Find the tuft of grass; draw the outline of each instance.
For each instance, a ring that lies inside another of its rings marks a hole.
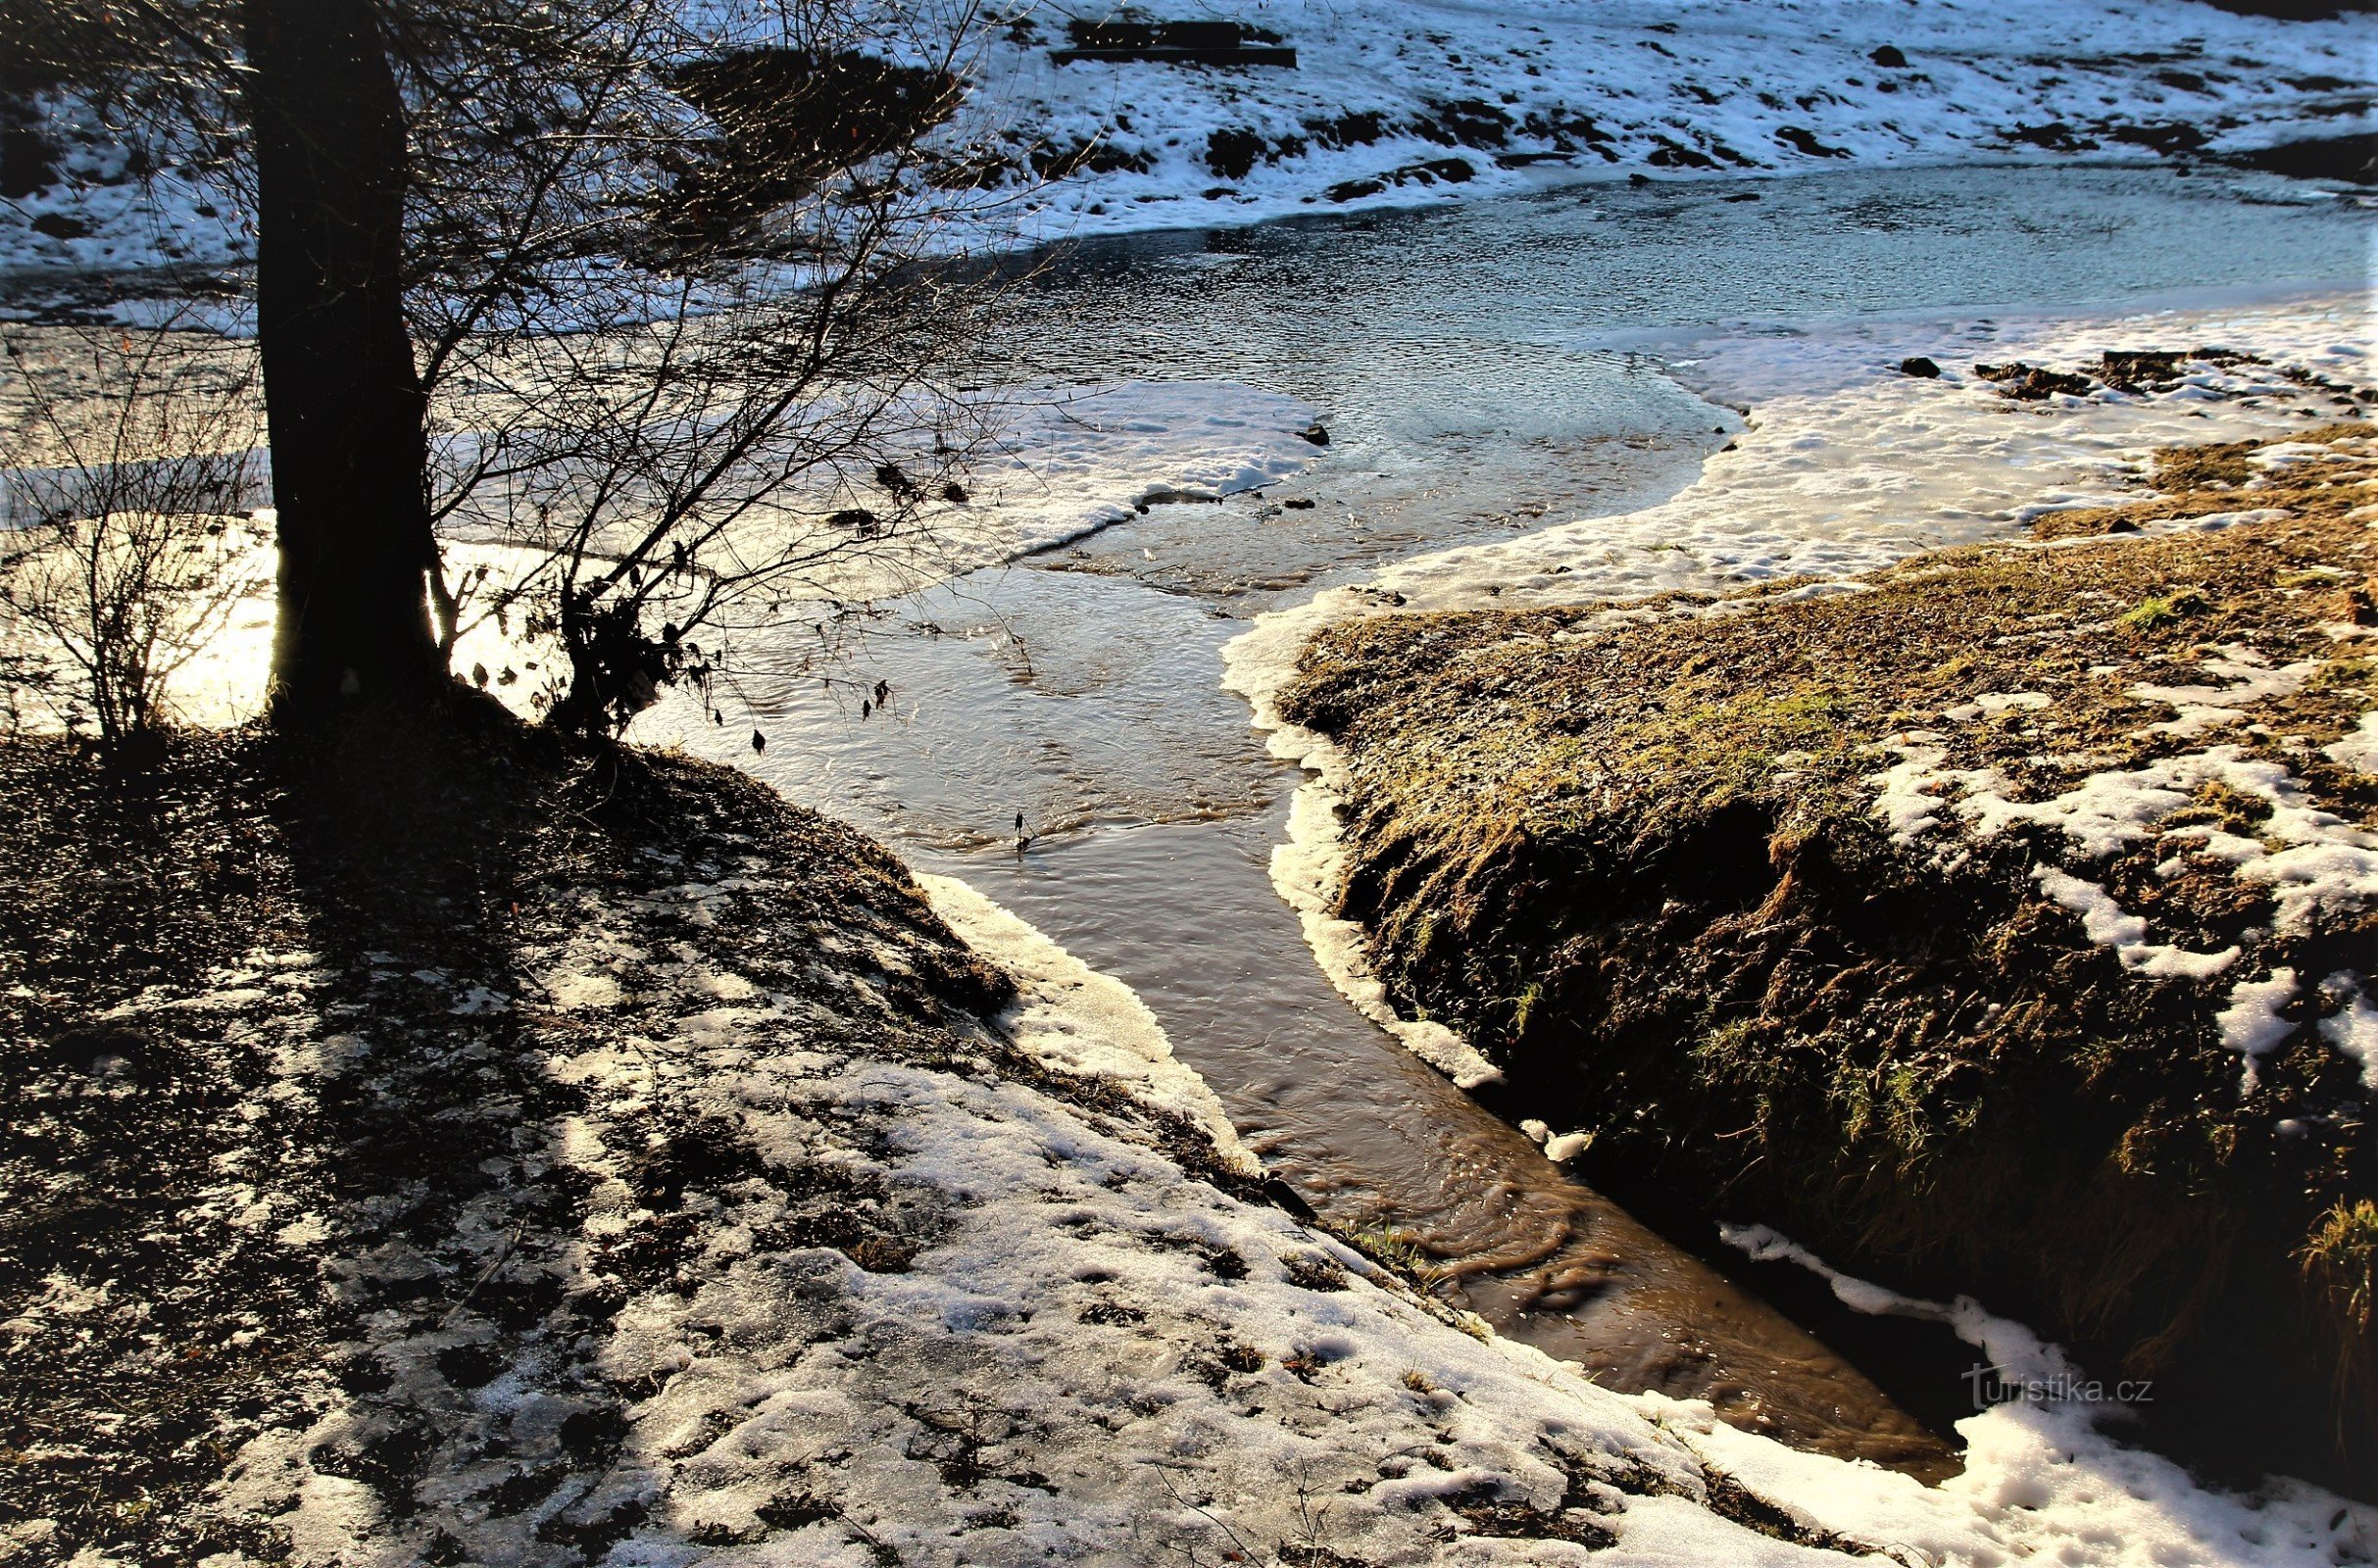
[[[2337,1311],[2338,1322],[2365,1338],[2378,1320],[2378,1202],[2364,1199],[2349,1203],[2341,1200],[2317,1222],[2301,1255],[2306,1274],[2319,1286]]]
[[[1430,1253],[1417,1234],[1395,1227],[1378,1226],[1339,1233],[1341,1241],[1390,1271],[1432,1291],[1451,1277],[1449,1270]]]
[[[2211,608],[2210,601],[2198,589],[2182,589],[2163,594],[2150,595],[2137,606],[2117,618],[2119,624],[2134,631],[2155,631],[2204,613]]]
[[[2378,1202],[2364,1199],[2338,1201],[2315,1223],[2300,1257],[2306,1281],[2329,1311],[2325,1327],[2335,1347],[2335,1387],[2337,1391],[2337,1430],[2341,1438],[2347,1430],[2347,1409],[2378,1403]]]

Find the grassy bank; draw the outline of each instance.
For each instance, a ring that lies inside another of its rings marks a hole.
[[[1841,1264],[1932,1292],[1970,1291],[2080,1348],[2106,1375],[2160,1378],[2156,1416],[2245,1467],[2291,1468],[2370,1489],[2378,1165],[2365,1112],[2378,1071],[2355,1057],[2378,940],[2369,888],[2378,787],[2360,716],[2378,704],[2371,442],[2356,422],[2259,443],[2168,451],[2136,504],[2043,518],[2034,544],[1935,554],[1816,597],[1785,585],[1720,600],[1357,619],[1314,640],[1282,712],[1341,743],[1349,772],[1347,914],[1370,928],[1377,969],[1408,1011],[1450,1023],[1590,1139],[1588,1170],[1728,1218],[1774,1221]]]

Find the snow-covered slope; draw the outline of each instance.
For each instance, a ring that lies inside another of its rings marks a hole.
[[[1298,55],[1296,68],[1056,62],[1069,24],[1126,14],[1104,0],[1018,0],[981,48],[963,132],[1003,148],[1009,167],[972,234],[986,243],[1217,222],[1497,193],[1577,178],[1782,172],[1884,163],[2196,157],[2367,130],[2378,25],[2367,16],[2300,23],[2235,15],[2197,0],[1201,0],[1146,9],[1147,18],[1236,22],[1282,36]],[[0,273],[236,266],[254,241],[237,201],[175,168],[135,179],[135,165],[85,110],[52,95],[35,129],[57,150],[52,180],[0,201]]]
[[[1552,178],[1781,172],[1862,164],[2050,158],[2134,159],[2245,149],[2369,127],[2367,84],[2378,28],[2368,17],[2293,23],[2233,15],[2194,0],[1256,0],[1149,9],[1149,17],[1227,18],[1282,35],[1299,55],[1296,69],[1054,62],[1068,18],[1109,16],[1100,0],[1035,5],[986,54],[975,110],[1008,132],[1018,164],[1074,171],[1034,196],[1026,226],[1049,235],[1257,219],[1349,205],[1406,203],[1527,187]]]
[[[1037,6],[989,54],[976,111],[1009,124],[1019,162],[1076,171],[1037,195],[1032,225],[1045,233],[1093,233],[1488,192],[1587,175],[1742,173],[1965,159],[2125,159],[2240,150],[2366,127],[2373,29],[2367,18],[2301,23],[2234,16],[2192,0],[1255,0],[1203,8],[1284,36],[1300,57],[1295,69],[1054,61],[1068,15],[1104,16],[1097,5]]]

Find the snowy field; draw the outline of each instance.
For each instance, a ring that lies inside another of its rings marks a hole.
[[[1102,18],[1105,5],[1035,6],[987,52],[975,107],[986,124],[1006,126],[1016,157],[1079,161],[1074,173],[1026,198],[1025,228],[1039,237],[1249,220],[1306,212],[1453,199],[1581,178],[1785,172],[1878,164],[2066,159],[2132,160],[2236,151],[2369,127],[2368,79],[2378,34],[2369,18],[2292,24],[2228,14],[2193,0],[1800,0],[1597,1],[1250,0],[1242,5],[1179,7],[1180,15],[1234,20],[1281,34],[1298,53],[1297,69],[1053,62],[1067,17]]]

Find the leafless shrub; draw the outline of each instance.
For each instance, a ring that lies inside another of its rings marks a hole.
[[[673,682],[712,694],[739,631],[788,618],[822,634],[871,601],[916,585],[966,502],[961,470],[983,435],[981,410],[948,391],[989,295],[922,263],[985,203],[939,183],[954,150],[935,143],[961,99],[967,53],[978,44],[972,0],[857,7],[807,0],[749,0],[709,10],[696,29],[671,0],[584,0],[497,27],[483,14],[502,0],[446,0],[401,40],[419,119],[416,178],[422,212],[410,308],[432,403],[430,509],[444,535],[495,547],[503,565],[432,584],[444,643],[486,620],[558,645],[570,673],[543,693],[555,721],[583,729],[619,727]]]
[[[261,587],[260,533],[243,514],[260,490],[254,356],[247,346],[190,333],[18,329],[0,335],[12,375],[0,423],[0,606],[8,619],[0,640],[10,656],[12,716],[34,699],[69,728],[88,727],[109,754],[124,758],[150,742],[166,717],[166,684],[220,633],[235,605]]]

